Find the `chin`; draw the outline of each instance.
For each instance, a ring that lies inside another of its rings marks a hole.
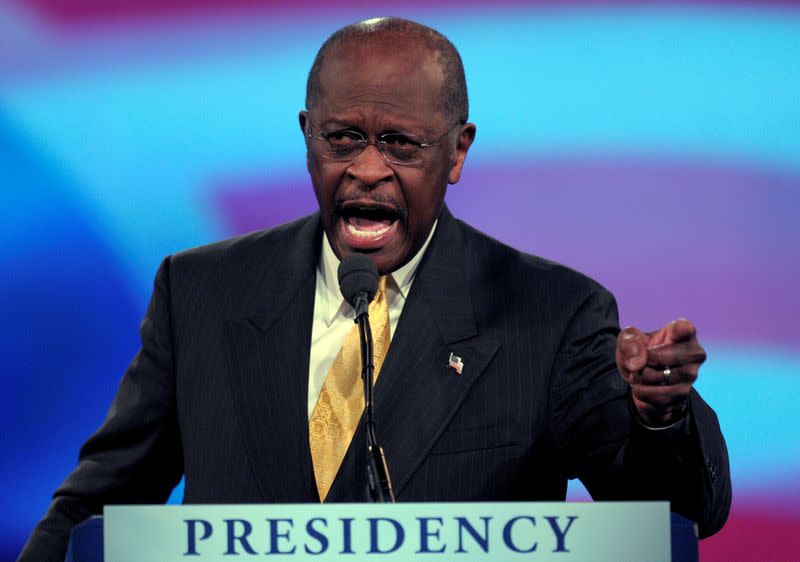
[[[396,252],[395,254],[383,256],[376,256],[373,260],[378,268],[380,274],[383,275],[391,273],[397,270],[410,260],[406,254],[402,258],[398,258]]]
[[[397,252],[387,251],[386,253],[383,249],[379,250],[367,251],[348,247],[341,252],[341,260],[350,255],[357,254],[362,254],[368,256],[376,266],[380,275],[385,275],[393,272],[403,265],[408,259],[398,259]]]

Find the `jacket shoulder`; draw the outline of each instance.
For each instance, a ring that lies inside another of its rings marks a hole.
[[[259,304],[265,290],[275,290],[295,285],[299,280],[306,279],[315,271],[320,244],[321,228],[318,214],[314,214],[276,227],[243,235],[179,252],[165,259],[157,276],[171,296],[175,316],[194,314],[198,303],[216,307],[224,314],[235,316]]]
[[[519,250],[499,241],[462,221],[455,219],[462,232],[466,256],[471,256],[472,273],[485,280],[491,280],[491,284],[527,292],[533,291],[551,295],[569,295],[570,300],[587,298],[594,293],[607,291],[601,284],[587,275],[561,263]]]
[[[198,268],[205,268],[239,259],[246,259],[253,255],[263,259],[265,255],[280,250],[286,251],[294,246],[303,232],[313,227],[318,215],[314,214],[277,226],[245,234],[208,244],[184,250],[170,256],[173,267],[193,269]]]

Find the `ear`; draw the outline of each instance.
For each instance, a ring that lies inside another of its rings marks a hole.
[[[303,137],[306,147],[306,162],[307,168],[309,172],[311,171],[310,164],[310,160],[309,145],[307,136],[306,129],[308,122],[308,112],[305,110],[301,110],[299,113],[299,123]]]
[[[462,169],[469,149],[475,138],[476,132],[476,125],[471,123],[467,123],[461,126],[454,149],[454,155],[451,164],[448,176],[448,184],[454,184],[459,181]]]
[[[299,113],[299,123],[304,139],[306,138],[306,126],[308,122],[308,112],[305,110],[301,110]]]

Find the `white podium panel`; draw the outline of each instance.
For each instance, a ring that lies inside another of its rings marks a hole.
[[[327,561],[407,561],[420,560],[468,562],[490,560],[497,562],[533,560],[616,562],[627,560],[670,561],[670,514],[667,502],[511,503],[300,504],[149,506],[107,506],[104,511],[104,552],[106,562],[176,561],[282,560]]]

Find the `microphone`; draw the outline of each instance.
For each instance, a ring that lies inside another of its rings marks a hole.
[[[395,502],[389,471],[383,450],[378,443],[375,430],[374,413],[374,394],[373,375],[374,371],[372,334],[369,321],[368,307],[377,292],[378,282],[378,271],[373,262],[365,254],[354,254],[341,261],[338,270],[340,290],[346,301],[352,305],[356,312],[355,321],[359,327],[362,373],[362,379],[364,390],[367,446],[368,452],[367,475],[367,496],[369,501],[374,503]]]
[[[341,293],[347,302],[351,304],[356,311],[356,318],[368,314],[368,306],[374,297],[378,286],[378,271],[373,262],[365,254],[353,254],[342,260],[338,268],[338,279]]]

